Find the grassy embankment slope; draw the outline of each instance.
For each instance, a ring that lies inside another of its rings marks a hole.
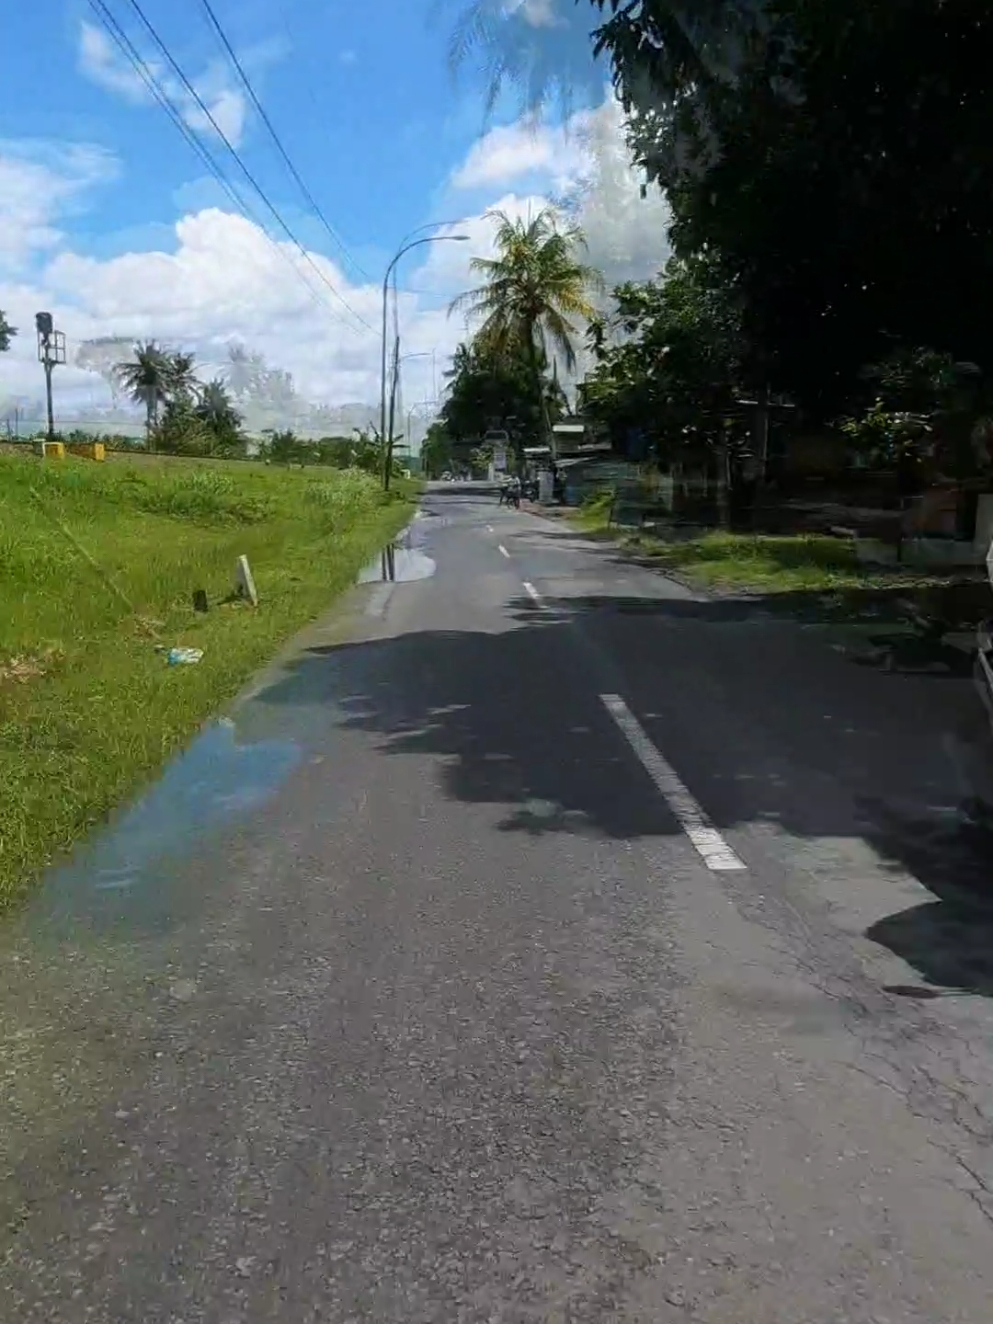
[[[48,461],[0,455],[0,908],[16,899],[38,871],[143,782],[294,632],[352,583],[358,570],[410,517],[414,489],[407,483],[386,498],[372,477],[352,471],[271,469],[260,465],[161,461],[149,457],[100,465],[84,460]],[[261,600],[258,610],[227,598],[231,593],[236,558],[244,553],[251,563]],[[202,647],[205,655],[199,665],[170,667],[155,645]],[[211,606],[206,616],[192,611],[193,590],[206,589]],[[72,538],[100,564],[102,576],[72,542]]]

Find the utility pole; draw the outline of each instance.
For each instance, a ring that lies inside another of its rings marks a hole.
[[[52,379],[53,367],[66,364],[66,348],[65,335],[54,328],[51,312],[38,312],[36,316],[36,326],[38,341],[38,357],[44,368],[46,383],[47,421],[47,436],[49,441],[54,441],[54,421]]]
[[[399,336],[395,336],[392,362],[388,415],[387,434],[384,440],[384,489],[389,489],[392,474],[393,444],[396,398],[399,370],[399,353],[400,343]]]
[[[769,382],[765,381],[758,391],[756,399],[739,398],[735,403],[752,408],[752,428],[754,459],[754,473],[755,485],[753,501],[753,517],[758,520],[768,475],[768,451],[770,420],[773,410],[794,410],[796,406],[788,402],[772,400]]]
[[[769,415],[770,389],[766,380],[758,391],[754,419],[755,435],[754,439],[757,464],[757,492],[761,493],[765,486],[767,478],[769,427]]]

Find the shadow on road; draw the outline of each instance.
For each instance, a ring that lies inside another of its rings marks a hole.
[[[898,954],[935,987],[993,996],[993,810],[981,803],[962,806],[962,813],[948,820],[907,819],[884,805],[876,806],[872,839],[877,849],[925,883],[937,899],[882,918],[867,930],[867,937]]]
[[[382,641],[316,649],[301,657],[290,674],[261,697],[266,704],[335,702],[345,726],[377,734],[386,753],[437,756],[445,793],[456,801],[505,807],[504,831],[559,832],[627,839],[677,832],[677,826],[610,720],[597,694],[619,691],[719,828],[766,823],[799,838],[861,838],[887,863],[910,873],[934,894],[937,901],[876,922],[868,936],[902,956],[934,985],[993,993],[993,910],[988,908],[988,866],[993,829],[976,815],[976,801],[993,799],[987,788],[986,718],[962,671],[856,665],[826,644],[823,631],[799,629],[759,603],[586,595],[549,600],[542,612],[522,599],[502,632],[428,630]]]

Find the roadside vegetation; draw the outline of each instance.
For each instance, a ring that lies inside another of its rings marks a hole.
[[[449,467],[495,426],[509,433],[512,454],[537,445],[567,406],[582,418],[585,440],[610,443],[605,485],[625,485],[628,505],[650,508],[657,536],[633,535],[655,562],[706,583],[752,587],[955,578],[959,571],[875,571],[858,564],[850,536],[827,536],[838,527],[891,544],[932,536],[959,544],[967,568],[977,526],[977,497],[993,491],[993,333],[987,294],[993,267],[983,194],[993,167],[987,123],[993,98],[986,72],[993,49],[991,15],[915,2],[788,0],[747,5],[717,0],[687,23],[685,4],[624,5],[592,0],[585,7],[595,48],[609,64],[634,159],[644,172],[644,188],[662,190],[673,219],[653,278],[619,283],[602,299],[578,257],[582,246],[566,197],[558,221],[545,220],[574,274],[568,306],[554,304],[561,279],[522,234],[509,243],[468,303],[509,327],[518,294],[529,309],[535,293],[586,335],[587,372],[565,396],[564,354],[548,320],[496,344],[482,328],[455,357],[441,417],[431,434],[426,469]],[[588,50],[583,28],[536,27],[495,0],[463,0],[452,38],[452,59],[485,72],[494,102],[517,90],[526,111],[537,112],[573,91]],[[567,501],[597,489],[597,459],[573,457]],[[578,522],[603,535],[594,512],[583,511]],[[686,541],[679,532],[688,525],[713,530]],[[580,314],[576,297],[596,305],[595,316]]]
[[[70,458],[60,462],[0,455],[0,873],[0,907],[18,898],[33,875],[150,776],[294,631],[319,614],[409,517],[414,489],[403,483],[385,495],[377,478],[356,468],[320,471],[151,457],[101,464]],[[235,560],[247,554],[261,598],[257,610],[233,596]],[[162,650],[178,645],[204,650],[198,665],[169,666]],[[201,589],[207,593],[209,611],[194,611],[192,594]]]
[[[695,536],[668,536],[650,529],[633,530],[611,523],[613,493],[606,491],[594,495],[570,515],[570,522],[588,535],[615,539],[631,554],[702,588],[735,589],[759,593],[780,593],[801,590],[826,591],[842,588],[870,587],[894,580],[891,574],[885,581],[859,562],[852,542],[833,537],[810,535],[762,535],[715,530]]]
[[[592,494],[581,506],[567,512],[569,523],[591,538],[610,540],[635,561],[655,567],[693,588],[723,593],[785,598],[792,593],[799,597],[822,596],[825,610],[832,620],[861,615],[872,601],[878,610],[886,601],[903,615],[910,603],[924,615],[954,606],[977,620],[988,611],[988,591],[983,574],[977,571],[932,571],[906,566],[871,566],[860,561],[852,539],[806,533],[780,535],[738,532],[716,529],[691,535],[671,528],[630,528],[612,522],[614,492],[605,490]]]

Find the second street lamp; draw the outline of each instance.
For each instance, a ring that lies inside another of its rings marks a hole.
[[[470,239],[465,233],[453,235],[430,235],[412,241],[401,246],[389,264],[384,275],[382,290],[381,393],[380,424],[380,435],[383,448],[383,489],[389,489],[392,463],[392,436],[387,436],[387,318],[388,290],[390,278],[399,260],[409,251],[417,246],[447,241],[466,242]]]

